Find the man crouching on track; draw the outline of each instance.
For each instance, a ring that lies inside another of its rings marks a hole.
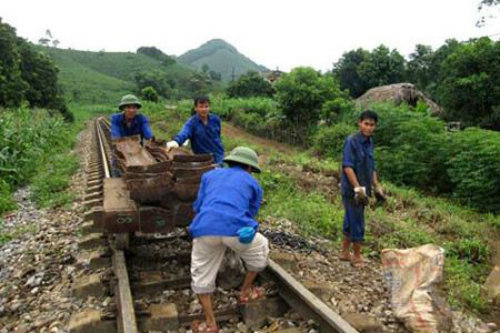
[[[119,109],[122,113],[113,114],[111,117],[111,135],[112,139],[122,138],[139,134],[141,136],[141,140],[153,140],[153,133],[150,127],[149,120],[145,115],[136,113],[142,106],[142,105],[138,98],[134,95],[126,95],[123,96],[119,105]]]
[[[223,160],[228,164],[229,168],[216,169],[203,174],[197,198],[193,206],[196,215],[189,228],[193,241],[191,265],[192,289],[199,297],[206,318],[205,322],[193,321],[193,332],[219,332],[212,306],[211,295],[215,289],[216,276],[222,262],[227,246],[237,253],[245,263],[248,271],[241,288],[239,299],[240,304],[244,304],[262,297],[266,294],[263,288],[254,287],[253,283],[258,273],[267,266],[269,249],[267,239],[261,234],[257,232],[258,224],[254,219],[259,210],[263,194],[262,189],[256,179],[252,177],[251,172],[260,173],[257,154],[252,149],[245,147],[237,147]]]
[[[148,119],[145,115],[136,113],[142,106],[142,105],[138,98],[134,95],[129,94],[122,97],[121,101],[118,107],[121,112],[111,115],[111,137],[113,140],[135,135],[140,135],[141,141],[148,140],[155,140]],[[112,171],[113,177],[120,177],[120,173],[116,166],[116,161],[112,159]]]

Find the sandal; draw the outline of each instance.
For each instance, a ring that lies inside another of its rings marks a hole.
[[[251,290],[250,295],[244,295],[240,291],[239,302],[240,305],[247,304],[250,302],[257,300],[264,297],[266,293],[265,289],[261,287],[252,287]]]
[[[205,321],[202,321],[196,320],[192,322],[192,327],[191,325],[192,331],[194,333],[218,333],[219,329],[217,325],[213,326],[209,326]]]
[[[339,256],[339,260],[342,261],[351,261],[351,254],[349,253],[341,253]]]
[[[356,268],[363,268],[364,266],[364,262],[363,258],[357,258],[354,256],[352,256],[351,261],[352,266]]]

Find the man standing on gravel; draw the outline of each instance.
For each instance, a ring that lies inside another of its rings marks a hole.
[[[364,240],[364,232],[365,228],[364,217],[364,207],[368,205],[372,187],[378,200],[385,200],[385,196],[382,188],[378,181],[377,174],[375,170],[374,151],[374,145],[372,137],[379,116],[375,112],[367,110],[361,113],[358,123],[359,132],[348,137],[344,145],[344,149],[342,165],[343,170],[341,178],[341,190],[342,200],[345,210],[343,226],[344,238],[342,242],[342,248],[340,258],[341,260],[350,261],[354,267],[364,267],[364,261],[361,252],[361,244]],[[354,255],[351,257],[350,250],[351,243],[353,243]]]
[[[263,194],[262,189],[256,179],[252,177],[251,172],[260,173],[257,154],[251,149],[246,147],[236,147],[224,161],[228,164],[229,168],[216,169],[203,174],[197,198],[194,204],[194,210],[196,215],[189,228],[190,233],[193,239],[191,262],[192,291],[198,295],[206,318],[204,322],[195,321],[192,328],[194,332],[219,332],[213,311],[211,296],[215,289],[216,277],[225,253],[228,247],[237,253],[245,263],[248,271],[240,291],[239,301],[242,305],[265,296],[264,289],[253,286],[253,282],[259,272],[267,266],[269,249],[267,240],[262,234],[258,233],[258,222],[254,219],[259,210]]]
[[[175,136],[173,140],[167,143],[167,150],[180,147],[186,140],[190,139],[192,149],[195,154],[212,154],[215,162],[221,166],[224,155],[224,148],[221,137],[221,123],[220,119],[217,115],[210,113],[210,101],[208,97],[204,96],[199,96],[194,99],[194,106],[196,114],[187,120],[180,132]]]

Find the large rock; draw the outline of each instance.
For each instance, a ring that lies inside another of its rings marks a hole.
[[[416,105],[419,100],[425,102],[430,109],[432,115],[437,115],[441,113],[442,109],[440,106],[430,99],[422,92],[416,88],[414,84],[410,83],[398,83],[389,85],[381,86],[370,89],[356,100],[356,103],[363,108],[368,108],[372,103],[381,102],[392,102],[397,105],[401,104],[402,102],[406,102],[411,105]]]

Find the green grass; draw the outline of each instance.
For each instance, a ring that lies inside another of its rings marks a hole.
[[[31,182],[32,186],[32,199],[41,207],[58,207],[70,204],[74,198],[74,194],[66,191],[71,182],[71,177],[77,170],[79,166],[77,156],[65,150],[58,154],[47,156],[44,162]]]

